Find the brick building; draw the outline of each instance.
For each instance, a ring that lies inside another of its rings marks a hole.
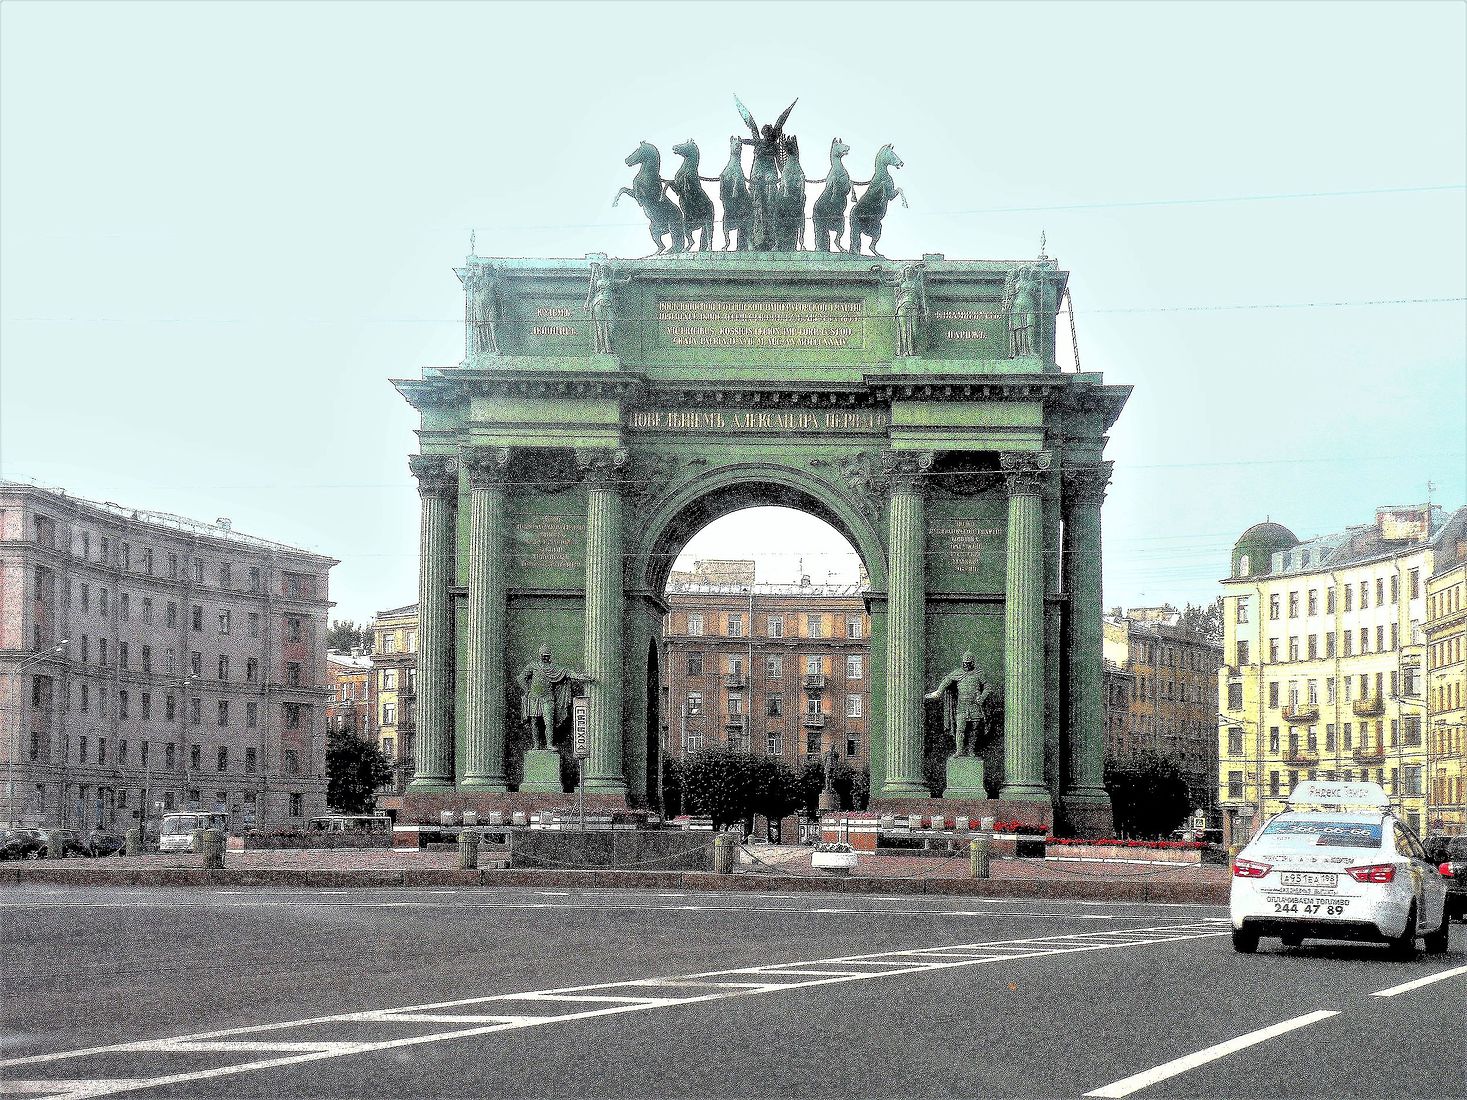
[[[361,648],[354,648],[350,654],[331,649],[326,656],[327,687],[330,694],[325,710],[327,729],[334,732],[346,732],[373,744],[377,743],[375,716],[377,708],[376,678],[371,656],[362,653]]]
[[[377,747],[393,763],[394,779],[390,787],[381,791],[385,795],[401,795],[414,775],[416,688],[418,642],[418,604],[413,604],[378,612],[373,629],[373,650],[371,657],[375,682],[375,735]],[[396,808],[397,803],[385,803],[387,808]]]
[[[753,563],[699,563],[692,573],[673,573],[666,594],[669,610],[664,622],[663,664],[665,750],[676,758],[716,744],[780,757],[797,770],[833,746],[855,769],[869,768],[868,718],[870,706],[870,628],[860,585],[775,584],[755,583]],[[709,576],[718,576],[723,583],[709,583]]]
[[[1175,763],[1187,782],[1193,806],[1215,817],[1216,801],[1218,670],[1222,663],[1222,645],[1181,627],[1179,613],[1172,607],[1115,609],[1103,619],[1104,649],[1108,684],[1116,692],[1116,702],[1108,691],[1107,759],[1121,761],[1141,752],[1150,751]],[[1119,693],[1126,692],[1125,719],[1121,722]]]
[[[325,810],[325,674],[321,645],[326,627],[330,558],[234,531],[226,518],[212,524],[75,498],[58,491],[0,481],[0,704],[2,708],[0,820],[125,828],[139,814],[189,808],[227,809],[235,826],[288,826]]]

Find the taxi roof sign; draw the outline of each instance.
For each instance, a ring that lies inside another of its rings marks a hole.
[[[1287,801],[1293,807],[1311,806],[1348,807],[1376,810],[1387,810],[1390,804],[1387,794],[1379,784],[1364,782],[1348,782],[1307,781],[1296,784]]]

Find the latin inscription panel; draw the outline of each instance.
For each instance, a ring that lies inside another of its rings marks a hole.
[[[864,345],[864,302],[857,300],[739,299],[661,299],[656,302],[653,320],[657,345],[670,348],[744,348],[861,349]]]

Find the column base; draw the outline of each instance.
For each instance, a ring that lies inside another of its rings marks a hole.
[[[1082,788],[1065,793],[1061,799],[1061,811],[1070,835],[1081,838],[1107,838],[1115,835],[1113,807],[1109,796],[1102,788]]]
[[[1047,788],[1040,784],[1007,784],[1001,790],[999,799],[1007,801],[1052,803],[1053,799]]]
[[[629,788],[624,778],[619,776],[586,776],[584,783],[584,789],[588,795],[619,795],[624,796],[628,794]]]
[[[560,766],[560,753],[550,749],[532,749],[524,752],[523,759],[523,778],[518,790],[528,793],[563,793]]]
[[[931,792],[925,784],[917,781],[909,780],[888,780],[882,787],[878,797],[883,798],[918,799],[931,799]]]
[[[419,776],[414,778],[407,786],[405,793],[410,794],[434,794],[451,793],[456,789],[452,778],[428,777]]]
[[[506,777],[502,775],[495,776],[476,776],[466,777],[459,783],[459,789],[467,791],[481,791],[495,793],[506,793],[508,789]]]

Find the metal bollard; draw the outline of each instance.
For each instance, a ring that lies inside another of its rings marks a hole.
[[[224,865],[224,850],[225,840],[223,832],[217,829],[208,829],[201,831],[201,850],[203,854],[203,865],[205,869],[222,869]]]
[[[987,834],[981,834],[972,839],[969,846],[970,862],[970,877],[980,879],[990,879],[991,839]]]
[[[203,848],[204,834],[206,830],[201,828],[192,830],[190,837],[190,850],[193,852],[201,852]]]
[[[735,836],[731,833],[719,833],[714,836],[713,863],[713,870],[715,874],[731,874],[733,870]]]
[[[57,830],[50,833],[48,837],[46,856],[50,859],[63,859],[65,854],[65,844],[61,831]]]
[[[1232,844],[1227,849],[1228,863],[1229,873],[1232,873],[1236,865],[1236,860],[1244,845]]]
[[[479,858],[480,838],[477,832],[465,830],[460,833],[458,840],[458,869],[463,870],[477,870],[479,865]]]
[[[125,835],[124,856],[136,856],[140,854],[142,849],[142,831],[140,827],[135,826],[128,829]]]

